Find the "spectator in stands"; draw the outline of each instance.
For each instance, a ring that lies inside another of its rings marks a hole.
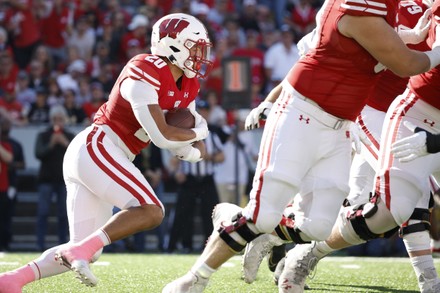
[[[77,105],[82,107],[83,104],[91,100],[90,80],[89,76],[81,76],[78,81],[78,84],[79,88],[76,92],[74,88],[71,88],[75,93],[76,99],[75,97],[75,101]],[[64,89],[66,90],[70,88],[68,88]]]
[[[223,108],[219,103],[217,92],[213,90],[210,90],[206,92],[205,96],[205,100],[208,102],[210,110],[209,116],[207,120],[209,124],[219,126],[217,127],[222,127],[226,125],[226,121],[227,117],[226,111]]]
[[[83,104],[82,108],[86,115],[86,119],[89,121],[93,121],[94,116],[98,110],[100,106],[106,102],[106,95],[103,89],[103,87],[101,83],[97,82],[93,82],[90,86],[91,90],[91,100]]]
[[[267,90],[270,91],[274,87],[280,83],[284,78],[291,68],[293,64],[295,64],[299,58],[299,54],[298,49],[295,42],[294,34],[288,25],[284,25],[281,29],[281,34],[280,41],[274,44],[266,51],[265,58],[265,64],[266,76],[268,79]]]
[[[193,229],[197,203],[199,200],[200,206],[201,221],[203,229],[203,240],[200,247],[202,247],[213,229],[211,217],[212,210],[219,201],[218,194],[214,178],[214,166],[225,159],[223,152],[223,146],[219,138],[214,131],[210,131],[210,133],[204,141],[206,148],[206,155],[203,161],[192,163],[181,161],[174,157],[172,159],[176,164],[176,171],[174,175],[175,180],[179,184],[174,220],[170,232],[170,237],[167,251],[172,252],[176,250],[178,241],[181,241],[184,253],[189,253],[193,251]],[[209,103],[203,100],[197,100],[197,110],[206,120],[209,115]]]
[[[17,77],[19,70],[18,66],[14,62],[12,55],[6,51],[1,53],[0,54],[0,88],[3,92],[14,93]]]
[[[147,39],[147,30],[149,22],[146,16],[140,14],[136,14],[132,19],[128,27],[129,31],[125,33],[122,37],[120,45],[120,62],[124,63],[129,60],[130,56],[127,56],[127,51],[129,51],[130,47],[136,46],[145,52],[147,45],[146,37]]]
[[[34,51],[38,45],[41,39],[41,33],[39,24],[39,20],[45,12],[46,7],[44,1],[38,0],[10,0],[9,3],[11,8],[6,12],[6,24],[12,38],[15,62],[20,69],[26,69],[32,57]]]
[[[257,5],[256,14],[258,25],[262,34],[264,34],[267,32],[273,31],[276,29],[276,25],[272,15],[272,13],[268,6],[264,5]]]
[[[76,59],[69,64],[67,68],[67,72],[58,76],[57,81],[62,91],[68,88],[72,88],[76,91],[80,90],[79,89],[79,81],[85,74],[87,69],[85,60],[80,59]]]
[[[246,36],[245,32],[240,26],[238,21],[238,17],[235,15],[231,15],[226,17],[224,23],[223,27],[224,27],[223,31],[221,32],[221,36],[226,38],[228,42],[228,46],[230,50],[234,50],[236,48],[244,46],[246,42]]]
[[[127,25],[125,22],[125,17],[124,13],[120,12],[116,12],[111,16],[112,32],[112,36],[110,44],[110,56],[120,56],[124,53],[120,52],[121,46],[120,46],[123,35],[126,33],[127,29],[126,30]]]
[[[66,125],[75,125],[84,123],[86,119],[86,115],[84,111],[81,106],[78,105],[76,101],[75,91],[72,89],[66,89],[63,93],[64,104],[63,105],[67,112],[67,120]]]
[[[32,60],[38,60],[42,63],[43,67],[43,74],[48,77],[52,74],[53,74],[55,68],[54,65],[53,58],[47,46],[41,44],[36,47],[34,53],[32,57]]]
[[[87,61],[91,59],[96,40],[96,35],[92,25],[87,17],[88,16],[83,15],[76,20],[74,27],[72,32],[68,38],[68,46],[77,46],[79,53],[79,57],[84,60]]]
[[[74,137],[74,134],[70,132],[64,127],[67,119],[67,114],[65,108],[58,105],[51,108],[50,113],[50,126],[38,134],[35,146],[35,155],[41,162],[38,174],[38,190],[39,196],[37,218],[37,244],[38,250],[45,251],[45,238],[47,231],[47,222],[50,210],[53,195],[56,195],[57,207],[58,242],[63,243],[67,242],[68,228],[66,206],[66,187],[63,178],[63,174],[62,165],[64,154],[70,142]]]
[[[211,8],[208,14],[208,20],[217,24],[217,25],[222,26],[225,20],[226,16],[231,15],[232,11],[233,12],[232,8],[233,4],[232,5],[232,0],[215,0],[215,2],[214,7]]]
[[[36,59],[32,59],[30,63],[29,69],[30,79],[30,87],[35,89],[39,87],[47,87],[48,76],[49,75],[45,74],[45,69],[44,65],[41,60]]]
[[[22,145],[18,141],[14,139],[9,135],[12,123],[7,117],[1,116],[0,121],[0,138],[1,142],[9,143],[12,148],[13,161],[8,164],[8,175],[9,187],[7,191],[7,201],[3,203],[4,197],[0,206],[3,207],[4,205],[4,210],[0,212],[0,215],[5,216],[6,219],[5,224],[5,229],[6,233],[0,232],[0,238],[5,239],[5,244],[2,246],[7,250],[10,248],[9,245],[12,239],[12,218],[15,213],[15,208],[17,191],[18,185],[17,174],[17,170],[21,170],[25,168],[25,160]],[[5,238],[1,238],[4,234]],[[1,239],[0,242],[4,242]]]
[[[314,0],[293,0],[293,5],[290,12],[290,16],[285,18],[285,22],[292,28],[295,33],[295,35],[298,40],[310,32],[315,28],[316,24],[316,20],[315,20],[318,9],[312,6]]]
[[[49,122],[49,113],[50,107],[47,101],[48,97],[48,92],[47,88],[43,87],[39,87],[35,89],[36,93],[36,99],[34,103],[32,103],[30,109],[25,118],[28,124],[36,125],[40,124],[44,124]]]
[[[7,118],[1,116],[0,121],[0,128],[1,132],[0,145],[0,251],[9,250],[9,243],[11,239],[10,228],[11,215],[12,201],[8,193],[10,187],[9,174],[9,166],[13,161],[13,153],[12,146],[8,140],[7,137],[3,136],[3,131],[9,127],[10,123]]]
[[[16,100],[16,96],[15,92],[8,92],[6,91],[2,93],[2,97],[0,100],[0,114],[3,116],[7,117],[12,121],[13,125],[20,126],[21,126],[26,124],[26,120],[23,114],[23,108],[21,104]]]
[[[13,55],[13,53],[12,48],[9,43],[8,40],[8,33],[4,27],[0,26],[0,54],[5,53],[9,53],[12,57]]]
[[[69,8],[69,4],[67,1],[59,0],[53,0],[51,8],[47,15],[43,17],[41,24],[42,42],[45,46],[46,45],[53,59],[55,69],[60,62],[66,58],[66,39],[65,37],[72,26]]]
[[[17,77],[16,90],[16,101],[22,105],[23,110],[25,113],[29,112],[32,103],[34,103],[36,99],[36,94],[35,89],[31,88],[29,85],[30,82],[28,73],[26,71],[22,70],[18,73]]]
[[[107,64],[111,62],[110,49],[109,45],[107,42],[103,41],[98,41],[95,47],[93,56],[92,57],[89,63],[90,73],[90,74],[92,78],[98,78],[101,72],[103,67]]]
[[[269,8],[270,11],[272,11],[273,17],[275,21],[276,27],[278,29],[280,29],[284,23],[284,17],[286,10],[286,5],[288,0],[275,0],[277,1],[269,0],[259,0],[259,3]]]
[[[261,31],[257,17],[258,13],[257,12],[257,1],[255,0],[244,0],[243,3],[243,8],[240,14],[239,19],[240,26],[246,31],[250,30],[259,32],[260,33]]]
[[[50,77],[48,80],[47,85],[48,95],[47,102],[50,107],[54,105],[61,104],[63,104],[63,100],[62,93],[61,89],[55,77]]]

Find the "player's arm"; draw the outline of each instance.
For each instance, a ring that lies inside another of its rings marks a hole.
[[[415,75],[422,73],[436,66],[440,63],[440,47],[435,48],[427,53],[415,51],[408,48],[395,31],[382,17],[370,16],[360,16],[344,15],[338,23],[338,28],[341,34],[347,37],[354,39],[364,48],[377,60],[396,74],[403,77]]]
[[[129,102],[138,121],[148,135],[151,140],[157,147],[169,149],[183,147],[195,141],[204,139],[207,135],[207,128],[206,131],[202,128],[184,129],[171,126],[166,123],[163,112],[158,103],[158,96],[156,91],[151,85],[141,81],[128,78],[122,82],[120,90],[123,97]]]

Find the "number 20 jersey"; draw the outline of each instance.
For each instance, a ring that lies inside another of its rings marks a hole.
[[[190,103],[195,99],[200,89],[199,82],[196,78],[188,78],[184,75],[182,76],[181,89],[178,88],[171,73],[169,66],[159,57],[151,54],[139,54],[131,59],[123,69],[113,87],[108,100],[105,104],[101,106],[94,118],[94,123],[99,125],[104,124],[109,126],[119,137],[123,141],[133,154],[137,154],[149,144],[150,140],[136,118],[131,107],[130,103],[121,96],[120,89],[121,83],[128,78],[144,82],[152,86],[156,91],[158,95],[158,104],[164,110],[170,110],[176,108],[187,108]],[[152,120],[151,123],[156,123]]]

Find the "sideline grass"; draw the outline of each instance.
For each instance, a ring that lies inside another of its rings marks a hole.
[[[101,283],[96,288],[88,288],[78,282],[71,272],[38,281],[26,286],[22,292],[26,293],[99,292],[135,293],[139,292],[154,293],[159,292],[170,281],[184,274],[189,269],[196,259],[196,255],[137,254],[107,254],[102,255],[99,261],[91,267]],[[307,282],[312,289],[306,292],[409,292],[419,293],[415,276],[408,258],[377,258],[329,257],[319,262],[315,278]],[[275,293],[279,291],[272,281],[272,276],[264,260],[259,272],[257,280],[252,284],[247,284],[240,279],[241,267],[240,262],[242,258],[238,256],[233,258],[222,267],[211,279],[210,284],[204,292],[211,293]],[[40,255],[33,253],[7,253],[0,255],[0,272],[17,268]],[[438,272],[440,269],[440,262],[436,259],[436,265]]]

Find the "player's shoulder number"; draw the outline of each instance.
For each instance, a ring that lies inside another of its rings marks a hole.
[[[151,63],[155,65],[156,67],[160,69],[166,66],[167,65],[165,61],[159,57],[158,56],[150,55],[149,55],[145,57],[145,59],[146,61]]]
[[[414,14],[423,13],[423,10],[421,6],[415,2],[413,1],[402,1],[400,4],[401,6],[406,8],[409,14],[414,15]]]

